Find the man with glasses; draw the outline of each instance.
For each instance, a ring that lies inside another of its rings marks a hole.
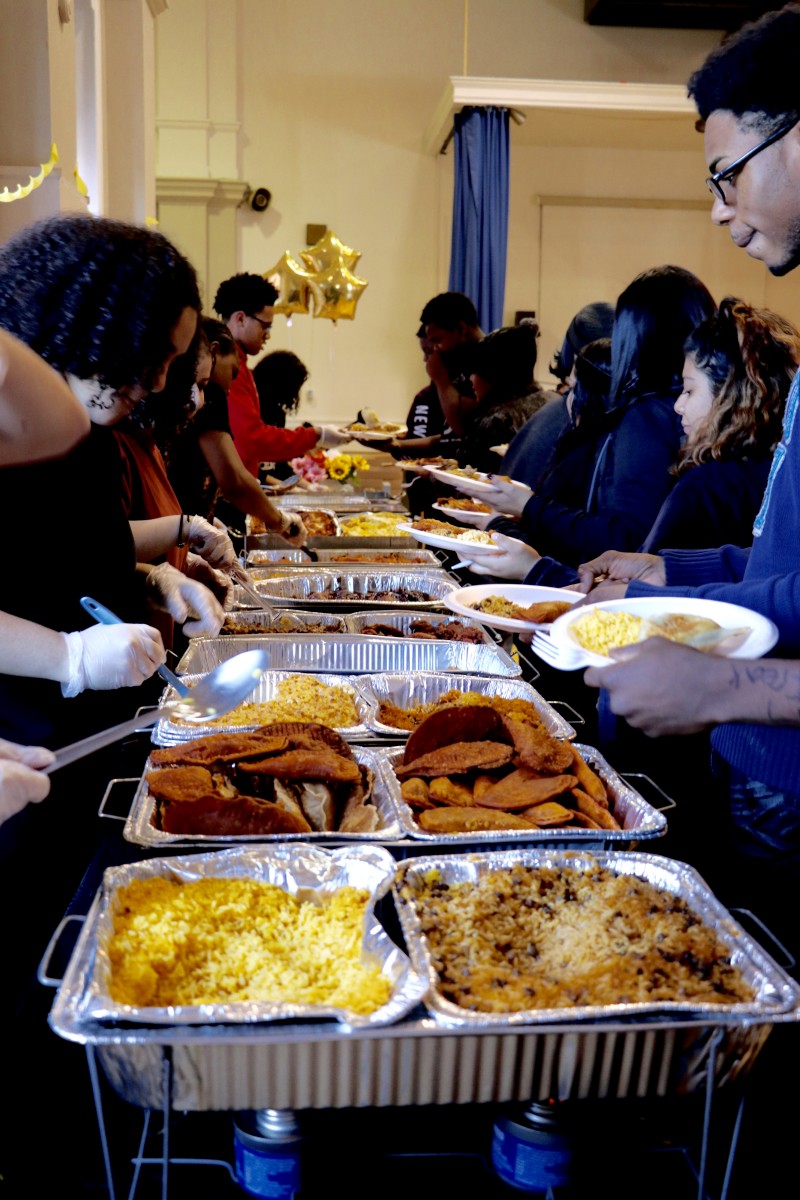
[[[587,672],[586,683],[608,689],[612,710],[651,735],[682,734],[710,728],[715,767],[730,809],[735,850],[748,861],[745,870],[737,861],[739,895],[751,894],[755,908],[797,946],[797,890],[800,883],[800,419],[800,372],[788,395],[782,437],[776,450],[750,550],[729,546],[701,551],[665,551],[659,556],[606,553],[580,569],[585,589],[604,573],[611,582],[592,588],[591,599],[661,595],[698,597],[738,603],[769,617],[778,627],[777,658],[755,661],[716,659],[657,638],[615,653],[617,665]],[[714,224],[727,227],[734,244],[765,264],[772,274],[783,275],[800,265],[800,94],[796,72],[800,54],[800,4],[790,4],[743,28],[714,51],[688,83],[704,132]]]
[[[335,444],[344,439],[313,425],[291,430],[266,424],[261,419],[259,397],[246,357],[259,354],[269,338],[274,316],[274,306],[278,293],[274,286],[260,275],[249,273],[239,273],[220,284],[214,300],[214,308],[227,326],[237,346],[239,357],[239,371],[228,392],[228,410],[231,432],[237,451],[248,470],[257,478],[260,462],[276,463],[301,456],[318,444]]]

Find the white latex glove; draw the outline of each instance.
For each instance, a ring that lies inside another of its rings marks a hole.
[[[190,549],[214,567],[227,570],[237,561],[237,556],[225,525],[215,517],[213,525],[198,515],[194,515],[189,518],[187,533],[187,539]]]
[[[216,637],[224,622],[224,610],[208,588],[188,577],[165,562],[149,572],[147,580],[147,589],[157,606],[168,612],[177,623],[183,625],[185,633],[189,636],[207,635]]]
[[[202,558],[190,552],[187,556],[184,572],[186,576],[203,584],[211,591],[226,611],[232,608],[234,600],[235,588],[234,583],[230,576],[223,571],[214,568]]]
[[[491,491],[483,490],[480,498],[500,512],[515,517],[519,517],[533,494],[533,490],[526,485],[513,480],[508,481],[497,475],[491,475],[490,480],[492,487]]]
[[[41,802],[50,791],[50,778],[34,768],[42,768],[51,764],[55,757],[51,751],[42,747],[27,747],[0,739],[0,824],[21,810],[29,803]]]
[[[138,685],[151,676],[165,661],[166,655],[159,632],[151,626],[143,624],[117,624],[108,626],[94,626],[88,629],[61,634],[66,640],[69,658],[69,680],[60,686],[65,697],[74,697],[85,689],[105,690]]]
[[[351,434],[342,434],[329,427],[319,427],[319,438],[318,445],[324,448],[333,448],[353,439]]]
[[[537,551],[524,542],[504,535],[496,531],[492,531],[495,544],[503,550],[502,554],[484,553],[481,546],[465,546],[464,560],[470,562],[472,571],[477,574],[491,576],[500,579],[523,580],[540,557]]]
[[[280,537],[290,545],[296,547],[304,546],[308,537],[306,528],[299,514],[281,511],[282,523],[279,529],[274,531],[276,535]]]

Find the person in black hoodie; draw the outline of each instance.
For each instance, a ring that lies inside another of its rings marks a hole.
[[[683,429],[673,407],[682,387],[683,343],[691,331],[716,310],[711,294],[694,273],[669,265],[648,270],[637,276],[618,298],[612,342],[612,366],[607,415],[591,468],[584,504],[574,505],[535,491],[526,499],[520,516],[518,537],[532,547],[527,582],[558,585],[575,578],[575,567],[602,552],[600,548],[635,549],[642,543],[676,479],[669,470],[678,457]],[[482,498],[502,512],[513,512],[518,486],[497,479],[494,495],[488,493]],[[478,571],[516,579],[525,573],[517,560],[512,567],[495,555]],[[509,547],[509,556],[519,548]]]

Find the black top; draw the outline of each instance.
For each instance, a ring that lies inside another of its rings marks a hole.
[[[112,430],[93,425],[88,438],[66,457],[44,463],[0,470],[0,500],[4,514],[5,564],[0,585],[0,610],[65,633],[95,624],[78,603],[84,594],[96,599],[125,620],[145,620],[141,592],[135,585],[135,546],[121,500],[122,466],[118,444]],[[119,693],[89,692],[64,700],[59,683],[0,674],[0,735],[12,741],[57,746],[134,714],[138,702],[135,689],[120,689]],[[126,695],[122,715],[114,708],[114,697]]]
[[[212,518],[218,491],[217,482],[209,467],[200,445],[201,435],[211,432],[231,433],[228,415],[227,399],[222,388],[217,384],[209,383],[205,390],[205,403],[168,449],[167,463],[169,480],[181,503],[184,512],[200,515],[207,519]]]
[[[665,549],[706,549],[730,544],[743,547],[751,545],[753,523],[761,505],[771,465],[771,459],[757,461],[710,461],[692,468],[680,477],[661,508],[641,550],[650,554]]]

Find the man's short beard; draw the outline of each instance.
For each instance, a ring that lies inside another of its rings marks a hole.
[[[787,235],[787,244],[791,249],[785,260],[777,265],[768,267],[770,273],[777,277],[782,277],[800,266],[800,217],[799,215],[790,228]]]

